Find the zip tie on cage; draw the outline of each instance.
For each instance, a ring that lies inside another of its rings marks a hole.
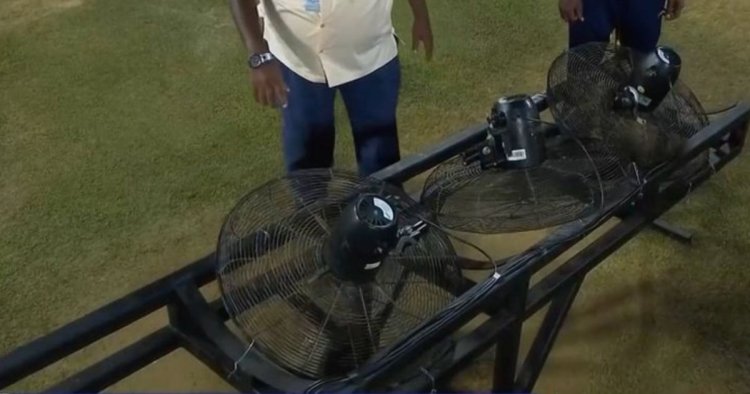
[[[693,181],[688,181],[687,184],[687,190],[684,198],[685,204],[690,204],[691,202],[691,198],[694,184]]]
[[[423,367],[420,367],[420,371],[425,375],[427,376],[431,383],[432,388],[431,389],[430,393],[433,394],[437,392],[435,383],[435,379],[433,375],[431,375],[427,369]]]
[[[636,163],[632,161],[632,165],[635,172],[637,184],[642,185],[642,181],[641,179],[640,172]]]
[[[238,371],[240,363],[245,359],[254,345],[255,341],[254,338],[245,351],[240,357],[239,359],[234,362],[233,370],[227,375],[228,380],[230,378]]]

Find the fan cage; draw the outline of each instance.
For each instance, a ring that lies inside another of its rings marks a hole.
[[[556,121],[561,127],[577,136],[602,140],[621,156],[637,163],[644,168],[653,167],[679,154],[686,141],[708,124],[708,118],[703,108],[689,87],[680,80],[675,83],[666,97],[653,112],[638,112],[639,120],[631,114],[618,114],[613,111],[613,104],[616,91],[628,81],[632,68],[630,61],[630,49],[610,43],[587,43],[568,50],[553,61],[548,74],[548,90],[547,94],[550,111]]]
[[[598,141],[586,139],[580,140],[564,132],[560,136],[546,138],[547,159],[538,167],[516,170],[484,169],[477,163],[465,164],[459,155],[437,167],[427,178],[420,201],[435,212],[440,224],[453,230],[472,233],[491,234],[537,230],[562,224],[593,213],[602,208],[609,191],[621,181],[631,176],[633,170]]]
[[[383,196],[398,212],[397,219],[400,226],[416,220],[418,205],[400,190],[373,180],[361,179],[349,173],[329,170],[307,170],[269,182],[244,197],[227,218],[221,232],[218,250],[218,281],[226,308],[232,320],[255,350],[286,370],[306,378],[319,379],[340,376],[360,366],[374,353],[392,343],[426,319],[442,310],[460,293],[463,280],[452,245],[446,235],[432,228],[422,234],[414,246],[408,248],[399,256],[392,255],[383,260],[374,281],[360,286],[340,281],[328,271],[324,248],[331,228],[347,203],[359,194],[374,193]]]

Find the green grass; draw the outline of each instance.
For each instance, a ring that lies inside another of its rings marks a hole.
[[[223,216],[243,193],[281,171],[278,116],[274,111],[261,109],[252,102],[242,51],[224,0],[66,0],[5,0],[0,6],[0,317],[0,354],[7,351],[187,263],[213,248]],[[539,387],[544,392],[629,392],[638,391],[697,392],[736,392],[748,389],[750,275],[746,266],[750,243],[750,213],[744,203],[750,196],[750,165],[743,157],[669,214],[669,218],[699,231],[697,245],[691,249],[651,234],[641,236],[592,274]],[[436,59],[429,64],[403,46],[404,83],[399,111],[402,149],[408,155],[483,117],[498,95],[543,90],[547,66],[565,44],[565,26],[558,20],[555,1],[470,0],[466,1],[430,0],[437,43]],[[745,37],[750,5],[746,0],[691,1],[683,19],[667,25],[664,40],[676,45],[686,62],[684,77],[709,109],[748,97],[750,53]],[[343,109],[339,108],[340,142],[337,151],[338,166],[353,168],[353,156]],[[611,294],[633,286],[633,297],[596,313],[598,320],[583,312]],[[19,389],[39,389],[75,366],[66,364],[47,374],[19,385]],[[396,26],[408,43],[410,18],[405,0],[396,4]],[[613,321],[611,331],[586,327]],[[475,375],[468,374],[461,386],[470,386]],[[477,379],[487,378],[482,365]]]

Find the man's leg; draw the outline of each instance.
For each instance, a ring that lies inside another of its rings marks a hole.
[[[600,104],[594,95],[590,95],[586,89],[590,88],[592,84],[603,80],[592,79],[592,72],[597,72],[594,68],[605,54],[598,46],[589,50],[569,55],[566,60],[566,72],[565,81],[554,87],[558,95],[557,99],[567,102],[569,111],[584,112]],[[573,48],[590,43],[606,43],[610,41],[610,37],[615,25],[612,3],[617,0],[583,0],[583,21],[572,22],[569,26],[569,48]],[[572,117],[568,127],[572,127],[577,136],[601,139],[601,127],[596,125],[583,129],[577,120],[580,114]]]
[[[583,9],[584,21],[580,21],[570,24],[569,31],[569,47],[572,48],[585,43],[594,42],[609,42],[611,34],[615,27],[613,0],[583,0]],[[648,0],[638,0],[641,1],[650,1]]]
[[[333,164],[333,158],[335,138],[334,108],[335,90],[330,88],[325,84],[310,82],[282,65],[283,76],[289,90],[287,107],[282,110],[282,135],[285,167],[288,172],[305,169],[322,168],[330,168]]]
[[[396,58],[389,63],[367,76],[341,86],[342,95],[351,123],[360,175],[367,176],[400,160],[399,144],[397,132],[396,113],[401,77],[399,60]]]
[[[653,51],[656,47],[659,41],[662,25],[662,20],[661,13],[665,4],[664,0],[626,0],[620,2],[620,29],[622,45],[645,53]]]
[[[289,173],[294,171],[332,167],[335,138],[334,109],[335,90],[328,87],[327,84],[313,83],[301,77],[282,65],[283,76],[289,90],[286,108],[282,109],[282,136],[285,170]],[[307,175],[294,178],[294,183],[289,185],[296,203],[303,207],[327,197],[325,183],[329,181],[327,173],[320,176]]]

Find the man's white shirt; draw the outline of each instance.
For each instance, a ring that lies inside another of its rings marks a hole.
[[[264,37],[267,41],[271,52],[282,63],[297,74],[311,82],[326,83],[332,87],[344,84],[365,76],[385,65],[396,57],[398,52],[392,21],[392,10],[393,0],[260,0],[258,7],[259,13],[264,20]]]

